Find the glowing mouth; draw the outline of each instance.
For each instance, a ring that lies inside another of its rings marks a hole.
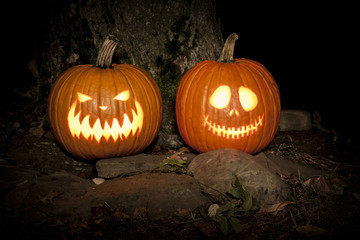
[[[242,126],[238,128],[232,127],[233,128],[228,127],[227,130],[225,126],[223,126],[217,125],[208,120],[208,116],[205,117],[204,126],[208,126],[208,130],[217,135],[218,136],[224,137],[228,139],[232,138],[233,139],[237,139],[241,137],[248,136],[251,134],[253,134],[257,131],[259,126],[262,126],[263,122],[264,114],[262,116],[258,116],[258,118],[254,123],[247,125]]]
[[[123,123],[121,126],[116,118],[114,118],[111,127],[106,120],[102,129],[99,117],[91,128],[89,121],[90,115],[85,116],[81,123],[79,119],[81,114],[81,110],[75,117],[75,109],[77,102],[76,100],[72,105],[69,112],[68,117],[68,123],[70,131],[73,137],[80,138],[81,133],[86,140],[95,138],[97,142],[101,142],[100,141],[103,136],[107,142],[111,136],[115,142],[120,138],[122,141],[123,137],[127,138],[131,131],[133,136],[139,128],[140,133],[143,123],[143,111],[141,105],[135,100],[136,112],[132,110],[133,117],[133,121],[130,122],[128,115],[124,114],[124,118]]]

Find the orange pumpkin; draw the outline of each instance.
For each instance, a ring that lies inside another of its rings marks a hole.
[[[57,141],[70,153],[76,157],[88,160],[118,156],[123,156],[138,153],[150,145],[157,135],[160,128],[162,113],[162,102],[159,88],[151,76],[141,68],[127,64],[111,64],[111,60],[117,44],[117,40],[113,36],[109,36],[105,41],[99,53],[96,65],[78,65],[67,70],[57,79],[52,88],[48,100],[47,111],[50,127]]]
[[[279,91],[275,81],[267,69],[258,62],[244,58],[238,59],[233,59],[233,54],[235,43],[238,37],[236,34],[231,34],[228,38],[218,61],[204,61],[197,64],[188,71],[182,79],[178,88],[176,98],[176,118],[179,131],[184,141],[191,147],[199,152],[205,152],[216,149],[225,148],[234,148],[252,154],[261,151],[271,142],[278,128],[280,116],[280,100]]]

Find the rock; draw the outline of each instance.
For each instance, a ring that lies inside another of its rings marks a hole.
[[[304,131],[311,130],[311,120],[310,113],[306,111],[300,110],[283,110],[281,111],[280,124],[280,131]]]
[[[240,182],[248,192],[252,195],[255,205],[262,207],[279,203],[286,199],[289,189],[289,187],[276,175],[266,167],[263,165],[253,156],[235,149],[220,149],[201,154],[195,157],[189,165],[189,171],[193,173],[195,179],[199,181],[205,192],[215,196],[219,194],[218,192],[225,194],[231,187],[232,174],[234,173],[238,178]]]
[[[179,135],[173,134],[166,134],[160,133],[156,144],[162,148],[163,149],[177,149],[185,145],[182,139]]]
[[[15,167],[9,164],[6,164],[6,161],[1,159],[0,163],[0,191],[1,195],[14,188],[18,186],[20,186],[36,179],[37,177],[38,171],[26,169]]]
[[[132,215],[137,208],[143,207],[147,209],[149,217],[154,218],[158,218],[172,215],[178,211],[192,209],[209,203],[209,200],[202,195],[199,184],[191,177],[186,175],[171,173],[145,173],[125,178],[118,178],[109,180],[87,192],[84,197],[84,201],[90,203],[91,207],[100,204],[105,204],[114,209],[122,209],[128,214]]]
[[[89,219],[92,215],[92,208],[100,206],[105,206],[113,210],[117,209],[126,213],[132,215],[139,209],[146,209],[148,216],[154,218],[170,216],[179,212],[184,212],[209,203],[209,200],[201,194],[200,187],[196,180],[189,176],[172,173],[145,173],[125,178],[119,178],[108,180],[99,185],[95,185],[91,180],[81,178],[71,174],[58,172],[53,174],[38,176],[35,179],[31,174],[26,176],[27,181],[22,181],[18,184],[7,188],[1,203],[7,210],[6,214],[15,221],[21,220],[27,226],[37,226],[44,223],[50,222],[55,218],[66,218],[75,216],[81,219]],[[18,173],[13,169],[8,169],[14,173]],[[17,211],[14,215],[12,211]]]
[[[162,161],[171,154],[146,154],[143,153],[139,154],[130,156],[99,160],[96,164],[96,168],[99,177],[104,178],[112,178],[123,175],[127,175],[145,171],[151,171],[157,169]]]
[[[101,178],[95,178],[91,180],[97,185],[99,185],[105,182],[105,179]]]
[[[43,129],[40,127],[33,127],[29,129],[29,133],[34,136],[38,138],[41,138],[44,134],[45,133]]]
[[[79,176],[93,178],[95,173],[95,164],[90,162],[83,161],[75,159],[63,150],[58,143],[54,139],[46,138],[36,138],[27,136],[24,140],[24,143],[20,149],[18,146],[13,146],[7,150],[7,157],[14,163],[19,167],[28,168],[34,169],[43,173],[53,173],[63,171]]]
[[[221,207],[217,204],[213,204],[209,206],[208,211],[208,216],[211,217],[215,217],[217,212],[217,210]]]
[[[68,173],[57,172],[52,174],[40,176],[34,179],[29,179],[28,181],[13,189],[6,194],[4,204],[10,209],[16,209],[17,213],[17,217],[25,223],[32,225],[37,225],[48,221],[50,217],[70,216],[77,207],[82,206],[83,201],[82,196],[90,189],[96,185],[89,179],[84,179]]]
[[[262,152],[256,155],[255,154],[255,158],[265,166],[272,172],[275,174],[283,174],[287,176],[289,176],[293,175],[298,176],[300,173],[300,176],[306,179],[307,179],[314,176],[322,176],[326,174],[326,172],[322,170],[318,169],[311,168],[304,165],[299,164],[285,158],[272,154]]]

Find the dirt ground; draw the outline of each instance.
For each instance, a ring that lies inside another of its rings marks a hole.
[[[274,209],[266,212],[254,211],[237,219],[238,226],[227,225],[228,232],[224,234],[222,223],[207,215],[208,206],[203,206],[191,211],[180,211],[173,216],[159,219],[150,219],[145,209],[139,209],[135,215],[129,215],[120,209],[113,209],[105,205],[100,205],[91,209],[92,216],[85,218],[76,214],[66,217],[53,217],[38,225],[29,224],[17,215],[22,206],[10,201],[8,194],[11,190],[24,184],[16,180],[27,174],[38,176],[59,172],[67,173],[85,179],[93,179],[96,175],[95,162],[85,162],[74,159],[62,150],[47,130],[37,133],[36,122],[41,123],[42,119],[27,119],[23,114],[20,106],[17,112],[2,111],[0,137],[1,145],[0,168],[0,197],[0,235],[2,239],[100,239],[265,239],[356,239],[360,233],[360,177],[359,150],[357,145],[349,139],[334,132],[316,129],[304,132],[279,132],[272,143],[264,150],[302,164],[325,170],[330,174],[325,176],[306,179],[299,175],[279,176],[291,189],[288,201]],[[146,153],[155,154],[168,151],[152,146]],[[50,202],[56,196],[56,192],[43,199]]]

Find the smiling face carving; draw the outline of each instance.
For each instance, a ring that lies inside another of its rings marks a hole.
[[[256,132],[259,127],[263,125],[264,114],[260,115],[262,116],[257,116],[253,123],[250,123],[246,125],[238,126],[229,126],[221,125],[211,121],[208,116],[204,116],[204,127],[207,127],[209,131],[218,136],[227,138],[228,139],[237,139],[241,137],[248,136]],[[230,87],[225,85],[220,86],[214,91],[209,100],[212,107],[219,110],[224,109],[229,106],[230,101],[232,96]],[[256,108],[258,104],[258,99],[255,93],[251,89],[241,86],[238,91],[239,101],[241,106],[246,113]],[[228,112],[229,117],[240,117],[239,110],[234,107]]]
[[[198,152],[206,152],[218,149],[230,148],[253,154],[262,150],[272,141],[278,128],[280,117],[280,97],[276,82],[264,66],[255,61],[243,58],[239,59],[233,58],[229,51],[234,47],[228,44],[223,50],[221,56],[218,61],[209,60],[198,63],[187,72],[180,81],[176,97],[176,118],[179,132],[185,143]],[[230,43],[234,44],[233,37]]]
[[[121,119],[121,116],[115,116],[109,120],[102,121],[98,115],[94,123],[95,124],[90,124],[90,113],[81,119],[81,110],[76,113],[76,105],[93,100],[93,97],[87,95],[79,92],[77,94],[77,98],[71,105],[67,118],[71,135],[80,139],[81,134],[86,140],[94,139],[99,143],[103,137],[107,142],[111,136],[114,141],[126,139],[132,131],[133,136],[136,132],[140,133],[142,129],[144,115],[143,110],[139,102],[135,100],[135,106],[136,110],[131,109],[132,115],[132,122],[127,113],[124,113],[122,117],[123,121],[120,123],[118,119]],[[113,100],[125,102],[129,100],[130,96],[129,90],[125,90],[114,97]],[[102,111],[110,111],[110,105],[102,105],[97,107]]]

